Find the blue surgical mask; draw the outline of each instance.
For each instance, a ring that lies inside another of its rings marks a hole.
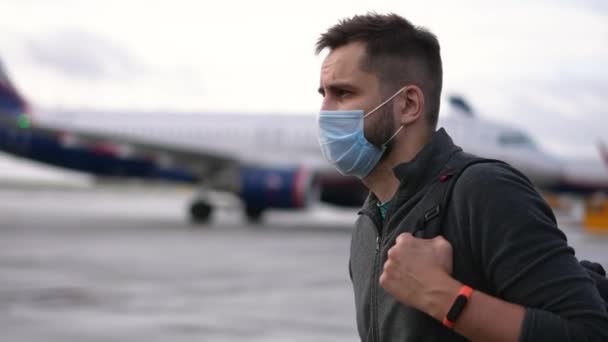
[[[380,148],[369,142],[365,137],[364,130],[364,119],[377,111],[403,91],[406,88],[402,88],[375,108],[366,114],[361,110],[321,110],[318,119],[318,138],[321,150],[324,158],[334,165],[339,172],[345,175],[350,175],[362,178],[366,177],[375,167],[383,155],[389,143],[400,131],[403,127],[403,124],[396,131]]]

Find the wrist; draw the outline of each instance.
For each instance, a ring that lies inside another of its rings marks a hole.
[[[441,322],[444,318],[452,305],[460,290],[460,288],[464,285],[447,274],[443,279],[429,288],[424,297],[425,297],[421,310]]]

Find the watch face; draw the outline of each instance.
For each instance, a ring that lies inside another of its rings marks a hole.
[[[455,299],[454,303],[447,314],[446,317],[450,322],[455,322],[461,313],[468,300],[466,296],[461,294]]]

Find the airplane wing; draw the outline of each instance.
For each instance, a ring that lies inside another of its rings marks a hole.
[[[355,198],[351,192],[359,189],[343,182],[335,183],[333,177],[322,180],[317,171],[299,164],[293,165],[255,164],[230,156],[224,156],[221,152],[150,140],[143,137],[134,137],[106,132],[95,132],[69,127],[61,127],[30,121],[26,114],[9,116],[0,114],[0,150],[28,159],[85,172],[104,177],[122,177],[146,179],[166,179],[197,184],[202,189],[190,208],[191,218],[198,222],[204,222],[208,220],[212,207],[206,194],[211,190],[232,193],[242,201],[247,217],[252,221],[258,220],[263,210],[271,208],[294,209],[307,207],[319,199],[332,203],[343,204],[345,195]],[[338,192],[337,189],[354,189],[347,193]],[[365,194],[367,191],[358,191],[356,195]],[[360,182],[354,179],[355,186]]]
[[[2,115],[0,119],[0,124],[4,129],[42,139],[54,141],[66,149],[74,149],[87,150],[94,154],[126,160],[144,160],[164,169],[179,169],[191,175],[194,182],[207,183],[217,190],[238,191],[229,179],[228,175],[235,176],[234,174],[241,165],[237,160],[211,152],[163,142],[162,144],[139,137],[138,138],[105,132],[101,133],[72,128],[68,129],[31,121],[24,116],[13,118]]]

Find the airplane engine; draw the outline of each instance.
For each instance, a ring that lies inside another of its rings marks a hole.
[[[307,207],[311,202],[317,200],[319,196],[318,185],[315,175],[307,169],[299,168],[268,168],[249,167],[241,169],[241,186],[239,195],[247,207],[248,213],[268,208],[294,209]]]
[[[319,181],[321,190],[321,194],[320,198],[321,202],[341,207],[360,208],[364,202],[369,192],[358,178],[340,175],[334,172],[334,173],[319,174]]]

